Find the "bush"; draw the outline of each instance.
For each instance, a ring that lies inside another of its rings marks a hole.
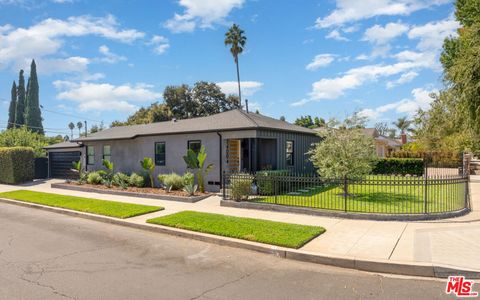
[[[289,170],[266,170],[262,171],[258,171],[256,174],[258,191],[260,195],[270,195],[274,194],[274,187],[273,180],[270,176],[287,176],[291,173],[290,172]],[[278,189],[281,187],[277,187]]]
[[[461,165],[462,160],[462,156],[461,152],[453,151],[410,151],[403,150],[399,151],[391,152],[390,157],[393,158],[420,158],[425,159],[431,164],[441,165],[446,166],[450,165],[455,166]]]
[[[186,186],[193,186],[194,184],[194,174],[190,172],[186,172],[183,176],[183,185]]]
[[[35,155],[33,149],[29,147],[10,147],[8,148],[0,148],[0,182],[8,184],[16,184],[24,182],[33,180],[35,172],[34,169],[34,157]]]
[[[161,174],[157,176],[159,180],[163,185],[167,191],[172,190],[181,190],[184,186],[184,181],[183,177],[175,173],[170,173],[172,174]]]
[[[119,172],[118,172],[114,174],[113,177],[112,181],[113,185],[118,186],[124,189],[128,188],[128,187],[130,183],[130,176],[127,175],[127,174]]]
[[[96,185],[102,183],[103,179],[100,173],[102,172],[92,172],[88,174],[87,178],[87,182],[88,184],[92,184]]]
[[[248,196],[250,195],[254,176],[251,175],[246,173],[239,173],[231,176],[230,180],[231,184],[231,192],[232,198],[236,201],[244,200],[248,200]]]
[[[130,184],[131,185],[139,188],[144,187],[145,183],[145,181],[144,177],[138,174],[134,173],[133,172],[130,176],[129,180]]]
[[[375,166],[372,172],[374,174],[381,174],[404,175],[413,175],[422,176],[424,173],[424,164],[423,159],[419,158],[387,158],[385,159],[380,159]]]

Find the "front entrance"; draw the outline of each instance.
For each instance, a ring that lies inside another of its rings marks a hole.
[[[230,173],[243,172],[253,172],[261,170],[273,170],[277,169],[277,139],[248,138],[242,139],[228,139],[226,145],[226,171]]]

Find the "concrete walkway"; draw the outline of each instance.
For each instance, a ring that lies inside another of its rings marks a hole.
[[[119,196],[54,189],[50,188],[50,184],[58,181],[50,180],[21,186],[0,185],[0,192],[12,190],[23,189],[125,202],[164,206],[165,210],[129,219],[127,221],[143,224],[147,219],[186,210],[190,210],[217,213],[235,216],[246,217],[310,225],[318,225],[327,229],[326,233],[308,243],[301,250],[324,255],[352,257],[361,259],[382,260],[389,260],[401,262],[433,263],[480,271],[480,182],[471,182],[472,212],[465,216],[453,219],[444,220],[411,222],[354,220],[265,211],[223,207],[220,206],[220,197],[214,196],[193,204],[170,201]]]

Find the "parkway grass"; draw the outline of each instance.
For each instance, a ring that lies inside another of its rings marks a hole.
[[[25,190],[18,190],[15,191],[0,193],[0,198],[4,198],[50,206],[68,209],[83,212],[101,215],[123,219],[140,215],[157,211],[163,210],[163,207],[142,205],[111,201],[63,195]]]
[[[316,226],[311,226],[286,223],[240,217],[236,217],[218,214],[189,211],[183,211],[181,212],[147,220],[148,223],[172,227],[211,234],[263,243],[268,244],[298,249],[314,238],[325,232],[324,228]]]

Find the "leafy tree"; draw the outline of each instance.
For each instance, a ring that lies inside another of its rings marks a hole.
[[[39,100],[39,87],[37,75],[36,68],[35,60],[32,60],[30,72],[30,76],[28,81],[27,96],[26,106],[25,113],[25,123],[31,130],[39,133],[44,135],[44,132],[40,107]]]
[[[83,126],[83,124],[80,120],[78,123],[77,121],[77,127],[79,132],[79,136],[81,136],[81,130]]]
[[[103,120],[100,124],[100,125],[95,124],[90,128],[89,133],[92,134],[103,130],[104,128]],[[118,125],[121,126],[123,125]]]
[[[232,103],[227,101],[227,97],[221,90],[219,86],[214,83],[210,83],[203,81],[196,82],[191,92],[192,98],[197,104],[197,109],[196,116],[206,116],[234,109],[238,107],[236,103]]]
[[[386,136],[389,132],[390,130],[387,123],[385,122],[378,122],[376,123],[375,124],[375,128],[380,135]]]
[[[315,127],[315,122],[314,124],[312,117],[309,115],[305,115],[307,116],[301,116],[295,120],[294,124],[300,126],[304,127],[309,128]]]
[[[192,118],[197,116],[198,106],[198,102],[194,101],[192,97],[192,93],[190,87],[185,84],[178,86],[167,86],[164,91],[163,96],[166,105],[170,110],[173,117],[180,119]]]
[[[326,126],[326,122],[325,119],[317,117],[315,117],[314,120],[314,126],[317,127],[324,127]]]
[[[242,53],[246,43],[247,39],[244,34],[244,32],[237,24],[233,24],[230,28],[225,35],[224,43],[226,46],[230,45],[230,51],[234,59],[236,66],[237,75],[239,104],[237,105],[240,106],[242,101],[241,96],[240,76],[239,67],[239,61],[238,56]]]
[[[340,124],[332,123],[324,130],[320,134],[323,139],[320,143],[316,144],[315,148],[310,151],[310,159],[316,168],[319,175],[325,178],[338,179],[352,179],[361,177],[370,173],[376,158],[375,148],[373,139],[365,135],[361,129],[361,124],[350,118]],[[348,187],[344,184],[344,195],[348,195]],[[337,127],[336,129],[332,125]]]
[[[68,126],[71,131],[71,137],[73,140],[73,129],[75,128],[75,124],[72,122],[71,121],[68,125]]]
[[[15,119],[16,127],[20,127],[25,124],[25,92],[26,94],[25,88],[24,71],[20,69],[19,76],[19,83],[17,89],[17,99],[16,110]]]
[[[36,156],[41,157],[45,156],[45,150],[42,148],[51,144],[57,143],[61,141],[55,137],[47,137],[32,131],[23,126],[19,128],[14,128],[6,130],[0,132],[0,147],[14,147],[18,146],[29,147],[33,148]]]
[[[17,89],[15,81],[14,81],[12,85],[11,94],[11,99],[9,109],[9,115],[8,120],[7,129],[10,129],[15,127],[15,116],[16,112],[17,96]]]
[[[405,132],[410,130],[410,127],[412,123],[413,122],[409,120],[405,117],[400,117],[402,118],[398,118],[397,121],[393,122],[393,125],[397,127],[400,130],[401,134],[404,134]]]
[[[153,103],[149,107],[145,108],[141,108],[129,117],[126,122],[116,121],[112,122],[111,127],[131,125],[142,124],[146,124],[171,120],[172,114],[170,110],[165,104]]]
[[[205,165],[207,154],[203,145],[202,144],[200,151],[197,153],[191,149],[188,149],[187,154],[183,158],[186,164],[189,169],[196,170],[197,180],[200,192],[205,192],[204,183],[204,179],[213,168],[213,164]]]

